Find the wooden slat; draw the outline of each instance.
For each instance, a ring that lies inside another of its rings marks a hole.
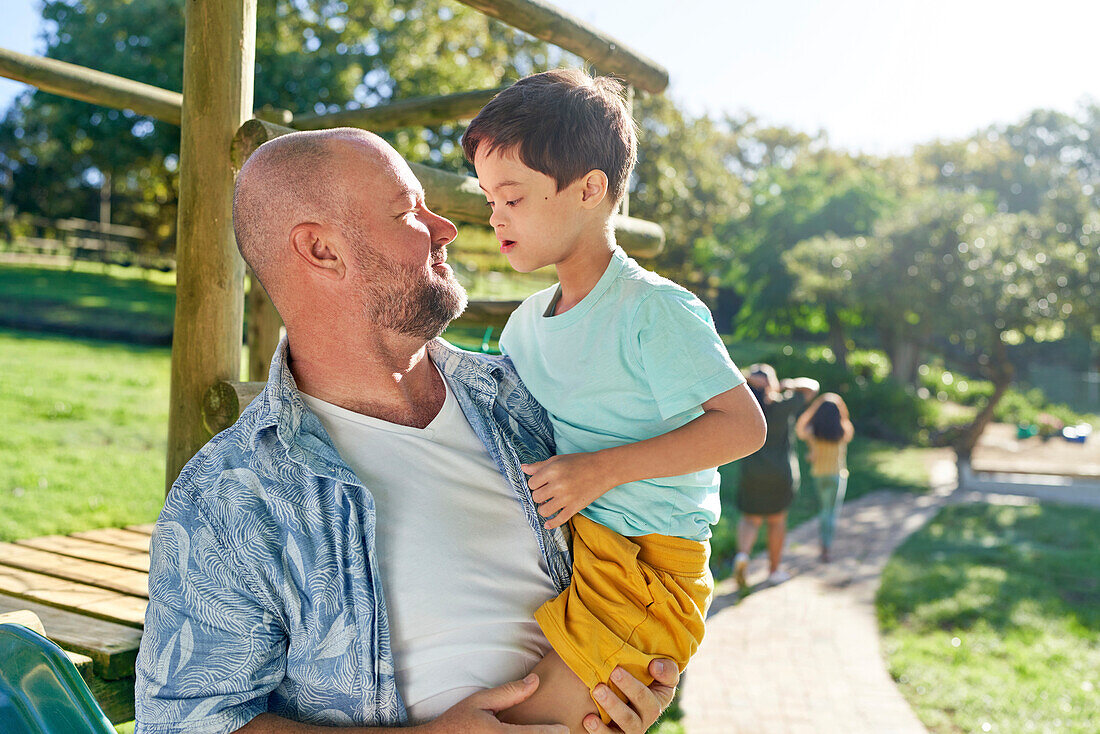
[[[130,549],[69,536],[46,536],[14,541],[14,544],[34,548],[69,557],[82,559],[147,573],[149,569],[149,556],[147,552]]]
[[[124,529],[147,535],[151,535],[153,532],[155,527],[155,523],[148,523],[150,524],[132,525],[124,526]]]
[[[27,570],[135,596],[148,598],[148,577],[147,573],[59,555],[36,549],[7,543],[0,543],[0,565]]]
[[[148,553],[150,537],[144,534],[118,528],[105,528],[94,530],[77,532],[70,534],[74,537],[143,552]]]
[[[54,577],[0,565],[0,592],[9,595],[80,613],[89,616],[139,628],[143,626],[144,614],[147,603],[145,599],[87,585],[55,578]]]
[[[115,680],[132,677],[142,632],[131,627],[89,617],[76,612],[67,611],[25,599],[0,594],[0,612],[28,610],[36,614],[42,621],[47,637],[63,648],[86,655],[92,659],[96,676],[106,680]]]

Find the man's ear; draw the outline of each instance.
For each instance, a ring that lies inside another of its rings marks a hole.
[[[339,250],[339,245],[343,244],[342,240],[338,243],[334,241],[334,234],[331,228],[316,223],[306,222],[294,226],[290,233],[290,242],[292,250],[301,262],[305,263],[309,271],[322,277],[338,280],[344,277],[346,270],[346,264]]]
[[[593,209],[600,205],[608,196],[608,177],[604,171],[597,169],[593,169],[583,176],[581,180],[581,207],[588,209]]]

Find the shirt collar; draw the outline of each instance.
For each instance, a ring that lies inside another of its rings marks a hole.
[[[303,403],[288,363],[289,351],[288,338],[284,335],[276,348],[270,365],[267,385],[257,398],[259,412],[250,432],[250,441],[254,447],[264,441],[264,434],[272,430],[293,459],[298,460],[316,473],[359,484],[340,457],[320,422]],[[441,338],[428,343],[428,352],[433,362],[447,378],[471,391],[492,399],[505,375],[502,356],[477,354],[458,349]]]

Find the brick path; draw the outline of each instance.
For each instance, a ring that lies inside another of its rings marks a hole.
[[[895,547],[937,513],[954,488],[954,466],[944,463],[933,468],[933,491],[924,495],[885,491],[875,492],[845,505],[837,531],[831,565],[818,564],[816,522],[807,523],[789,533],[786,566],[795,578],[777,587],[757,590],[739,602],[732,579],[719,584],[703,643],[683,679],[681,703],[686,734],[927,734],[885,670],[873,602],[881,571]],[[749,564],[749,584],[761,583],[766,576],[766,562],[760,557]]]

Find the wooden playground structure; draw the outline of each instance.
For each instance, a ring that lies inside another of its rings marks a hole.
[[[0,49],[0,75],[55,94],[136,113],[181,126],[179,211],[176,249],[177,277],[166,470],[166,492],[188,460],[218,431],[231,424],[261,388],[279,335],[280,319],[261,288],[252,288],[245,303],[245,268],[235,245],[231,219],[232,193],[236,171],[261,143],[294,130],[352,126],[379,132],[402,127],[470,119],[499,89],[481,90],[320,115],[265,111],[258,120],[253,111],[257,0],[187,0],[185,18],[185,44],[182,94],[52,59],[30,56]],[[82,671],[105,712],[115,723],[133,719],[133,670],[147,601],[148,547],[152,526],[135,526],[0,543],[0,613],[27,608],[42,617],[47,634],[66,650],[84,656]],[[658,94],[668,86],[667,71],[609,36],[540,0],[459,0],[467,6],[582,58],[599,72],[623,78],[632,98],[634,88]],[[487,209],[476,179],[412,163],[433,210],[456,221],[488,226]],[[664,235],[660,225],[630,217],[627,202],[615,221],[618,243],[633,255],[654,255],[663,247]],[[502,323],[516,302],[473,302],[464,318],[479,323]],[[249,382],[239,382],[243,322],[246,306],[249,312]]]

